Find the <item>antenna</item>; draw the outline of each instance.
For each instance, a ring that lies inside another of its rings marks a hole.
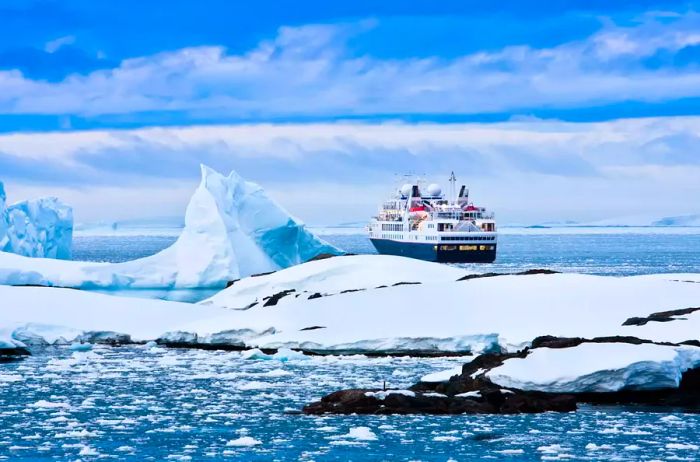
[[[456,188],[455,190],[456,184],[456,178],[453,170],[449,179],[450,185],[450,192],[452,204],[456,204]]]

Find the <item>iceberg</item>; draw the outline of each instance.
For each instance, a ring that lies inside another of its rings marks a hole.
[[[29,259],[0,253],[0,284],[31,284],[89,289],[154,289],[223,288],[228,282],[255,274],[270,272],[302,263],[319,256],[340,255],[342,251],[322,240],[307,230],[304,224],[296,219],[269,197],[259,185],[246,181],[234,172],[226,177],[208,167],[201,166],[202,179],[187,207],[184,227],[175,244],[154,255],[124,263],[108,264],[70,261],[58,263],[44,259]]]
[[[0,181],[0,251],[13,253],[29,257],[34,257],[70,260],[71,252],[73,225],[72,209],[56,198],[50,197],[20,202],[7,206],[4,185]]]

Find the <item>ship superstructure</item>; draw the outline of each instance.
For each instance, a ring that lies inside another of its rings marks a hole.
[[[461,263],[475,262],[484,263],[491,263],[496,259],[497,239],[496,223],[493,214],[482,207],[475,206],[469,199],[469,190],[463,184],[457,193],[454,172],[450,178],[450,195],[445,195],[439,185],[434,183],[426,186],[418,179],[405,183],[396,191],[395,195],[380,206],[378,214],[368,225],[369,238],[379,253],[403,256],[431,261]]]

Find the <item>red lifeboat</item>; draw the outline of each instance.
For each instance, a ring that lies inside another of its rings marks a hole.
[[[428,209],[423,205],[414,205],[416,206],[412,206],[409,210],[411,212],[420,212],[425,211]]]
[[[470,204],[462,209],[465,211],[478,211],[479,209],[478,207],[474,207],[476,206]]]

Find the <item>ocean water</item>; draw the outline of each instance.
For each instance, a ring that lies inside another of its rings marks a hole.
[[[511,229],[499,235],[497,260],[492,264],[461,264],[470,273],[495,272],[515,272],[536,268],[549,268],[557,271],[620,276],[656,273],[685,272],[700,272],[700,228],[662,229],[645,228],[635,229],[616,228],[612,229],[570,229],[566,230],[522,229],[515,233]],[[120,262],[151,255],[169,246],[177,239],[173,236],[133,235],[116,236],[78,236],[74,237],[73,259],[87,261]],[[187,302],[197,302],[215,294],[217,290],[199,289],[195,290],[128,290],[103,292],[125,296],[163,299]],[[372,254],[377,252],[364,234],[352,233],[324,234],[323,238],[347,252],[359,254]]]
[[[389,387],[400,388],[411,384],[424,374],[453,367],[463,361],[458,358],[411,358],[317,357],[286,362],[242,359],[240,353],[136,347],[98,347],[87,353],[72,353],[66,348],[52,347],[20,362],[0,365],[0,459],[15,461],[125,460],[138,461],[202,461],[223,460],[268,461],[337,461],[356,460],[471,461],[609,460],[624,461],[659,460],[696,460],[700,455],[700,414],[653,413],[640,408],[617,409],[585,407],[576,413],[502,416],[305,416],[292,413],[328,392],[347,387],[381,387],[385,380]]]
[[[656,232],[647,229],[643,232],[602,230],[594,233],[589,231],[553,233],[541,229],[522,234],[501,234],[499,238],[497,260],[492,264],[460,265],[473,272],[512,272],[535,268],[548,268],[560,271],[607,275],[631,275],[667,272],[700,272],[700,228],[675,232],[661,229]],[[172,244],[176,238],[171,236],[77,236],[74,240],[73,258],[77,260],[119,262],[150,255]],[[347,252],[361,254],[377,253],[368,238],[360,234],[329,234],[322,237]]]

